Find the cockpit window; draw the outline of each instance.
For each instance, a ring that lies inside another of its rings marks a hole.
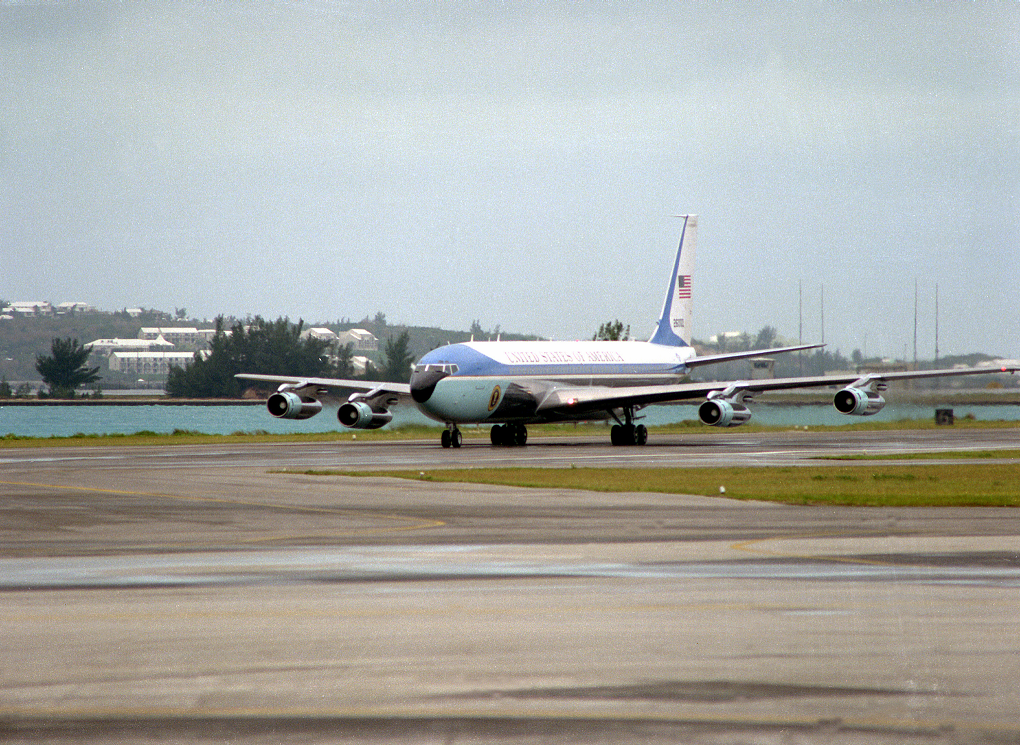
[[[437,371],[452,375],[457,373],[459,369],[458,365],[449,363],[434,363],[422,365],[420,364],[415,367],[415,373],[424,373],[428,371]]]

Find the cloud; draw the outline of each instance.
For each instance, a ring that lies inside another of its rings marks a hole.
[[[0,238],[6,248],[4,295],[67,293],[87,277],[97,304],[113,307],[135,304],[327,318],[384,311],[392,319],[461,326],[492,311],[492,324],[561,336],[586,336],[609,315],[639,326],[659,310],[658,270],[672,249],[670,213],[689,210],[703,213],[697,333],[756,327],[783,319],[790,334],[791,286],[825,283],[835,303],[828,316],[896,318],[869,333],[869,347],[899,349],[900,296],[918,274],[989,287],[1016,253],[1020,228],[1013,180],[1019,163],[1019,16],[999,5],[748,4],[347,3],[319,2],[173,3],[58,2],[0,4],[0,90],[6,102],[0,114]],[[1016,289],[989,298],[958,295],[959,310],[1008,320]],[[1003,335],[969,336],[961,323],[958,343],[992,347]],[[779,286],[787,289],[769,308],[745,301]],[[509,282],[522,285],[505,303],[499,296]],[[847,323],[843,347],[861,344]]]

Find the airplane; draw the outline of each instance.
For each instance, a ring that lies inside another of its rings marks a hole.
[[[276,418],[304,420],[323,410],[323,401],[336,403],[339,424],[352,429],[377,429],[392,421],[391,407],[409,401],[427,416],[446,425],[441,436],[442,448],[462,446],[461,424],[491,424],[490,439],[493,446],[524,446],[528,440],[527,425],[537,422],[614,421],[609,437],[613,445],[646,445],[649,431],[640,421],[639,411],[650,405],[704,397],[697,414],[704,424],[719,427],[741,426],[752,417],[747,405],[757,394],[776,390],[843,385],[833,398],[834,408],[845,415],[869,416],[883,409],[888,381],[1018,371],[1019,367],[988,367],[713,382],[684,382],[688,375],[699,367],[722,362],[820,348],[820,343],[700,356],[691,345],[693,306],[692,282],[698,215],[684,215],[679,244],[660,315],[649,341],[472,341],[444,346],[426,353],[414,367],[407,384],[324,378],[237,374],[239,379],[278,384],[278,390],[267,399],[267,410]],[[342,391],[352,391],[344,401]]]

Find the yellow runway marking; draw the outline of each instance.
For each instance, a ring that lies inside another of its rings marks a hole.
[[[269,707],[206,708],[130,707],[114,708],[0,707],[0,720],[67,720],[98,725],[125,720],[163,725],[201,721],[226,720],[289,720],[297,724],[311,720],[324,719],[353,723],[362,720],[414,721],[429,720],[507,720],[613,722],[655,722],[663,724],[727,726],[744,729],[766,728],[817,728],[824,721],[815,716],[770,716],[705,712],[702,707],[679,704],[671,711],[635,710],[632,703],[621,704],[619,708],[605,707],[602,701],[588,709],[577,707],[558,709],[540,706],[507,705],[505,698],[500,706],[486,709],[452,708],[445,706],[398,706],[388,707],[356,706],[343,708]],[[895,735],[982,731],[1000,733],[1016,733],[1018,728],[1016,722],[1002,719],[938,719],[845,716],[838,719],[840,730],[846,732],[862,731],[885,732]]]
[[[754,539],[731,544],[730,548],[735,550],[759,555],[804,560],[824,561],[838,563],[880,566],[903,566],[886,562],[855,557],[841,557],[826,555],[814,555],[771,550],[760,548],[760,544],[772,543],[782,541],[833,538],[857,538],[874,537],[878,534],[821,533],[805,533]]]

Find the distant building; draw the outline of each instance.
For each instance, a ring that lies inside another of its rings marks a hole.
[[[312,338],[328,342],[332,344],[338,341],[339,337],[331,329],[324,327],[314,327],[304,330],[301,334],[302,339]]]
[[[136,352],[147,351],[174,351],[175,345],[160,336],[155,339],[100,339],[85,344],[84,346],[90,348],[93,353],[107,355],[115,351],[132,351]]]
[[[83,313],[88,312],[95,312],[96,309],[92,306],[83,302],[63,302],[56,306],[55,311],[58,314],[65,314],[75,312]]]
[[[372,364],[370,358],[363,356],[353,356],[351,360],[353,371],[355,375],[362,375],[366,374],[369,365]]]
[[[125,308],[124,312],[131,317],[136,318],[141,316],[145,312],[144,309],[136,307],[137,308]]]
[[[186,367],[194,358],[194,352],[154,352],[112,352],[109,356],[109,369],[114,372],[118,372],[135,375],[147,374],[163,376],[167,375],[171,366]]]
[[[350,329],[337,335],[340,345],[352,344],[355,351],[378,351],[378,339],[369,331],[362,329]]]
[[[15,315],[28,316],[49,316],[54,314],[54,310],[52,304],[47,301],[16,301],[6,310],[13,311]]]
[[[142,327],[139,332],[138,338],[144,340],[154,340],[162,337],[167,341],[177,346],[207,346],[216,333],[216,329],[200,329],[193,327]]]
[[[750,360],[751,368],[751,380],[757,380],[771,379],[775,378],[775,360],[771,358],[753,358]]]
[[[739,340],[743,337],[747,336],[746,332],[736,331],[731,331],[727,332],[723,332],[709,337],[708,341],[710,344],[717,345],[730,341]]]

